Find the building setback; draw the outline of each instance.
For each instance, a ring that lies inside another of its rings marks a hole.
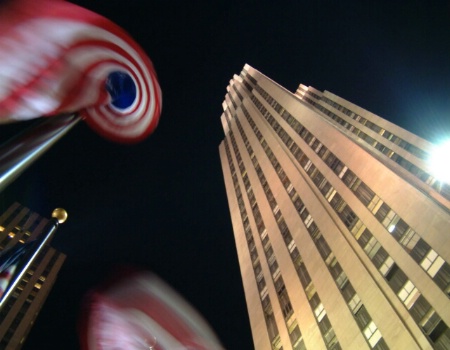
[[[35,320],[53,285],[66,256],[46,244],[28,268],[20,281],[6,300],[0,311],[0,349],[13,350],[21,348]],[[16,203],[0,216],[0,251],[11,247],[38,239],[42,232],[46,230],[49,220],[42,217],[17,203]]]
[[[301,84],[294,95],[247,64],[239,76],[235,75],[227,88],[221,119],[225,137],[219,148],[237,250],[255,349],[450,349],[450,186],[433,178],[426,161],[435,146],[423,139],[327,91],[321,92]]]

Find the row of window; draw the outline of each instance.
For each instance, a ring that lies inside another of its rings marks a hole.
[[[300,217],[323,259],[327,265],[345,300],[368,342],[372,348],[380,349],[388,349],[388,348],[378,329],[370,318],[364,317],[365,323],[359,321],[360,308],[364,308],[362,312],[368,315],[366,311],[354,289],[318,228],[278,161],[265,140],[262,137],[258,139],[277,173]],[[320,323],[326,315],[325,311],[307,271],[305,270],[299,276],[316,317]],[[338,344],[335,336],[330,324],[330,329],[323,329],[324,340],[331,346],[328,348],[337,348]],[[285,241],[288,248],[291,253],[296,250],[294,254],[294,264],[302,267],[305,265],[296,263],[296,259],[300,258],[299,253],[290,235],[289,240]],[[240,106],[246,118],[256,135],[260,135],[261,133],[244,106]],[[255,169],[260,177],[265,179],[262,170],[254,156],[254,160]],[[243,138],[246,139],[243,129],[236,117],[235,119]],[[329,322],[326,318],[324,324],[328,326]],[[250,155],[251,149],[248,148]]]
[[[396,213],[384,202],[336,156],[284,109],[259,86],[255,89],[269,102],[275,105],[275,109],[282,112],[281,117],[286,120],[289,124],[304,140],[312,150],[319,155],[324,162],[385,227],[388,231],[430,276],[448,296],[450,292],[450,265],[440,256]],[[282,140],[295,154],[296,159],[300,158],[303,167],[307,165],[307,159],[296,147],[292,140],[279,124],[257,99],[253,95],[252,99]],[[339,212],[344,219],[344,223],[350,230],[357,221],[356,216],[347,206]],[[319,171],[313,174],[312,168],[308,170],[313,181],[320,187],[328,187],[327,182]]]
[[[225,137],[224,144],[230,171],[232,175],[233,183],[242,221],[244,226],[245,235],[247,239],[249,252],[252,259],[255,278],[260,294],[265,287],[265,282],[258,256],[257,250],[253,240],[253,235],[240,188],[234,165],[232,160],[231,153],[227,139]],[[261,303],[269,336],[269,338],[273,344],[279,342],[279,333],[273,312],[270,298],[266,292],[264,296],[260,295]]]
[[[39,224],[42,219],[35,215],[32,219],[32,212],[21,206],[18,206],[3,222],[1,227],[4,228],[0,232],[0,236],[3,235],[1,232],[5,232],[3,238],[0,243],[0,251],[7,247],[11,239],[20,234],[21,236],[19,242],[23,243],[31,236],[31,232],[33,232]],[[13,222],[17,220],[17,217],[21,211],[27,211],[18,221],[14,223],[14,227],[10,227]]]
[[[326,115],[350,131],[364,141],[384,154],[426,184],[430,186],[445,198],[450,200],[450,185],[443,182],[438,181],[428,173],[404,158],[385,145],[377,141],[361,130],[337,115],[322,105],[305,96],[304,100],[311,104],[320,110]],[[355,118],[360,118],[359,121],[363,120],[364,124],[367,124],[367,120],[358,116]]]
[[[289,320],[293,314],[293,309],[282,277],[280,273],[274,252],[270,242],[264,222],[257,203],[254,197],[253,192],[244,164],[241,159],[239,166],[245,189],[248,194],[251,190],[252,195],[249,196],[250,206],[251,206],[254,218],[263,246],[269,268],[271,272],[271,276],[273,281],[283,315],[288,328],[292,320]],[[237,158],[242,159],[238,148],[232,131],[230,131],[229,135],[234,152]],[[264,288],[261,292],[262,296],[267,293],[267,288]],[[302,341],[296,345],[301,345]],[[262,277],[262,271],[260,271],[261,275]]]
[[[329,105],[340,111],[365,126],[374,131],[393,143],[406,150],[413,155],[421,159],[425,160],[430,156],[427,152],[415,146],[396,135],[386,130],[364,118],[360,116],[352,111],[322,95],[321,97],[314,95],[315,99],[321,100],[325,102]],[[308,91],[308,95],[312,93]]]
[[[286,146],[288,146],[291,152],[310,177],[334,210],[359,242],[362,233],[364,232],[370,236],[370,241],[363,247],[366,253],[385,278],[390,282],[392,277],[399,279],[404,274],[393,261],[379,243],[343,199],[306,156],[289,137]],[[391,286],[424,331],[436,345],[446,340],[448,328],[429,304],[417,290],[420,296],[416,296],[402,300],[403,291],[410,289],[412,281],[406,281],[402,286],[402,290],[395,290],[392,283],[388,283]],[[310,147],[317,141],[297,120],[294,129],[308,143]],[[426,320],[429,314],[436,315],[434,319],[438,318],[440,322],[434,322],[434,327],[431,331],[427,331]],[[256,106],[266,118],[270,114],[254,96],[252,99]],[[327,157],[332,153],[327,150],[321,154],[322,145],[320,143],[315,150],[327,163]],[[282,111],[281,116],[289,121],[295,119],[280,107],[277,108]],[[278,124],[274,129],[283,141],[282,129]],[[393,269],[401,274],[390,275],[389,272]],[[416,311],[421,315],[420,321],[414,317]],[[435,329],[443,331],[437,335],[433,333]],[[382,265],[377,266],[376,261],[382,260]],[[427,309],[427,313],[423,313],[423,309]],[[334,163],[329,160],[329,165]],[[422,309],[422,303],[426,306]]]
[[[314,290],[314,293],[307,295],[310,304],[317,321],[327,348],[338,350],[340,346],[330,322],[318,295],[315,290],[308,273],[304,264],[297,266],[296,261],[301,260],[299,252],[293,240],[292,236],[282,215],[267,181],[261,169],[243,129],[238,119],[234,118],[243,140],[265,193],[270,206],[286,246],[290,252],[298,273],[302,271],[301,275],[308,276],[309,281],[308,286]],[[275,286],[279,295],[285,291],[284,284],[281,284],[281,289],[276,286],[281,282],[275,281]],[[243,175],[244,184],[248,179],[247,174]],[[262,243],[269,240],[267,234]],[[284,305],[280,299],[281,306],[283,310]],[[231,131],[232,142],[235,142]],[[236,145],[236,152],[238,152]],[[266,231],[264,226],[263,230]]]

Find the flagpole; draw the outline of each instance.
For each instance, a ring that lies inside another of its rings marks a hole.
[[[24,171],[29,166],[43,154],[79,122],[82,119],[76,114],[67,114],[54,117],[45,118],[43,122],[33,126],[23,132],[0,146],[0,193]]]
[[[64,223],[67,219],[67,213],[64,209],[60,208],[55,208],[52,213],[52,217],[49,221],[44,228],[44,230],[36,240],[39,240],[38,247],[35,249],[30,257],[29,256],[25,265],[21,267],[21,271],[16,275],[14,276],[14,280],[9,284],[5,292],[0,300],[0,310],[1,310],[9,296],[15,289],[18,284],[21,280],[24,275],[36,258],[41,252],[45,246],[51,239],[53,235],[56,231],[60,224]]]

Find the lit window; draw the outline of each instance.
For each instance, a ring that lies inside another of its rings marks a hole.
[[[413,230],[410,227],[405,234],[402,237],[400,241],[401,244],[409,251],[413,249],[420,238],[418,234]]]
[[[394,263],[393,259],[389,256],[390,257],[387,257],[383,264],[380,266],[379,270],[383,276],[386,276],[389,271],[393,265]]]
[[[426,272],[432,277],[434,277],[445,261],[432,249],[431,249],[422,261],[421,265]]]
[[[278,205],[276,205],[273,210],[273,214],[276,215],[280,210]]]
[[[315,308],[314,312],[318,322],[320,322],[326,314],[326,312],[324,308],[322,303],[321,303]]]
[[[342,288],[345,284],[347,282],[348,278],[343,270],[340,275],[335,280],[339,288],[342,289]]]
[[[342,178],[345,174],[348,169],[347,165],[346,167],[345,165],[344,167],[341,172],[340,172],[338,176],[342,179]]]
[[[354,314],[356,314],[359,310],[361,308],[362,304],[361,300],[357,294],[356,293],[348,303],[348,305]]]
[[[293,189],[293,185],[291,184],[290,184],[287,189],[287,192],[290,194],[291,193]]]
[[[264,230],[261,234],[260,236],[262,240],[266,238],[267,234],[268,234],[267,229],[264,229]]]
[[[307,164],[304,166],[305,171],[308,171],[312,164],[311,160],[308,160]]]
[[[368,209],[372,211],[371,212],[375,214],[379,209],[383,202],[376,194],[371,201],[367,206]]]
[[[362,222],[362,221],[358,219],[351,230],[351,231],[354,236],[357,241],[366,228],[366,227]]]
[[[336,193],[336,191],[332,186],[329,191],[325,196],[329,203],[330,201],[331,203],[331,201],[335,195]]]
[[[330,253],[326,259],[325,262],[327,266],[334,266],[336,264],[337,260],[335,257],[333,252],[330,252]]]
[[[268,295],[268,291],[267,286],[264,286],[264,287],[260,294],[261,295],[261,299],[263,299]]]
[[[381,246],[379,242],[372,236],[371,238],[364,248],[365,251],[367,255],[371,258],[374,256]]]
[[[289,244],[288,247],[289,252],[292,253],[292,252],[296,247],[296,245],[293,239]]]
[[[304,223],[307,228],[310,226],[313,221],[313,217],[312,219],[311,215],[307,215],[309,216],[305,219]]]
[[[277,267],[276,271],[274,272],[272,276],[273,276],[273,279],[277,279],[280,275],[280,269]]]
[[[439,255],[432,249],[430,249],[430,250],[423,260],[422,259],[421,266],[427,271]]]
[[[364,335],[369,342],[370,346],[373,348],[378,342],[381,338],[381,334],[377,327],[372,320],[367,327],[363,330]]]
[[[383,225],[388,228],[392,226],[395,228],[395,224],[398,222],[399,218],[393,210],[390,210],[382,222]],[[391,230],[390,232],[392,232]]]
[[[310,283],[305,290],[306,295],[309,301],[313,297],[316,292],[315,287],[313,283]]]
[[[414,303],[420,295],[420,293],[411,281],[408,280],[402,288],[397,294],[401,301],[404,303],[408,310],[412,307]]]

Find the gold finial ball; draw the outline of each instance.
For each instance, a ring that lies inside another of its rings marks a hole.
[[[65,209],[61,208],[57,208],[53,210],[52,215],[53,218],[57,219],[60,224],[65,222],[67,219],[68,215]]]

